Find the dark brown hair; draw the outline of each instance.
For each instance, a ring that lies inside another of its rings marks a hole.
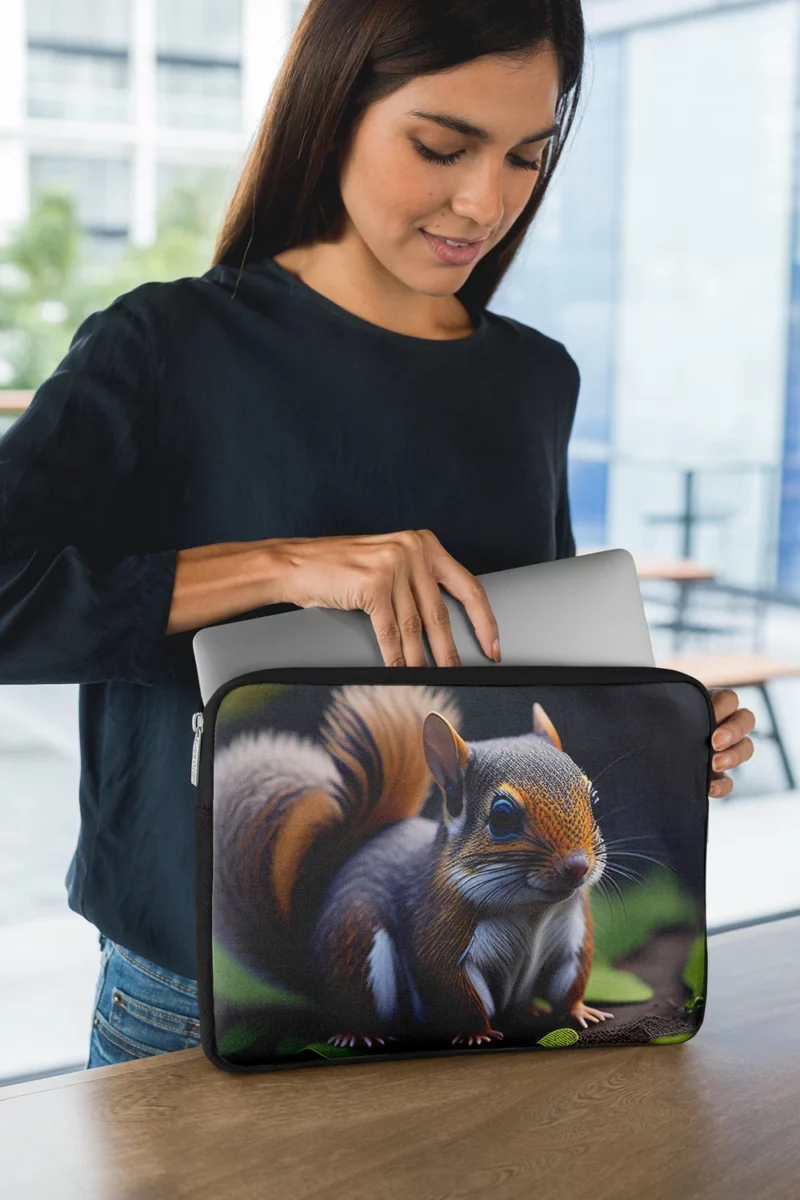
[[[561,129],[546,147],[531,198],[512,228],[478,263],[457,295],[467,309],[485,307],[511,264],[544,197],[570,131],[579,101],[584,57],[585,31],[580,0],[310,0],[296,29],[218,235],[212,262],[238,268],[290,248],[337,238],[345,216],[338,183],[339,152],[348,145],[359,120],[369,106],[420,75],[439,72],[489,54],[525,59],[549,42],[560,64],[560,91],[556,113]]]

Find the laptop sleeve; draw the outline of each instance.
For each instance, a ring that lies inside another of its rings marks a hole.
[[[706,988],[705,869],[714,710],[709,692],[695,677],[658,667],[499,667],[278,668],[245,674],[220,688],[194,720],[193,781],[198,785],[195,815],[197,942],[201,1036],[206,1057],[219,1068],[237,1072],[393,1058],[615,1045],[661,1045],[689,1040],[701,1025]]]

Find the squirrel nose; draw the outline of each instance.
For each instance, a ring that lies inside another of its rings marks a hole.
[[[581,882],[587,873],[589,868],[589,862],[587,854],[582,850],[572,852],[565,857],[562,870],[569,878],[572,883],[577,884]]]

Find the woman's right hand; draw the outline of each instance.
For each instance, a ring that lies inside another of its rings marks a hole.
[[[303,608],[317,607],[346,610],[361,609],[370,616],[385,666],[427,666],[421,634],[424,627],[437,666],[459,666],[461,661],[451,632],[449,613],[438,584],[462,602],[486,656],[499,662],[499,648],[496,657],[492,647],[500,632],[482,583],[446,551],[435,535],[428,528],[375,535],[334,536],[315,538],[270,538],[270,551],[283,561],[280,574],[282,599]]]

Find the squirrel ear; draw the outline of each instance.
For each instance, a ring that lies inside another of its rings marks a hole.
[[[562,744],[559,736],[552,722],[541,705],[537,701],[533,705],[533,733],[541,733],[548,737],[558,750],[562,750]]]
[[[425,717],[423,725],[423,745],[427,763],[444,795],[446,816],[458,817],[463,809],[464,774],[469,756],[468,746],[447,719],[440,713],[432,711]]]

